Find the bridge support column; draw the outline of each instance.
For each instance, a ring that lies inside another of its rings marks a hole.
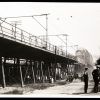
[[[34,83],[35,83],[35,79],[34,70],[33,66],[34,68],[34,63],[35,62],[31,61],[31,66],[32,70],[33,82]]]
[[[36,66],[35,70],[36,68],[35,73],[36,82],[40,82],[40,77],[41,79],[40,74],[40,70],[41,70],[39,65],[39,61],[35,61],[36,65]]]
[[[70,75],[71,73],[71,63],[69,66],[70,70]]]
[[[24,85],[22,73],[22,69],[20,63],[20,59],[17,58],[17,62],[19,67],[20,73],[21,86],[22,87],[24,87]]]
[[[14,60],[14,64],[15,66],[16,59],[15,57]]]
[[[42,78],[41,76],[42,80],[43,84],[44,83],[44,79],[43,70],[43,66],[44,62],[42,60],[41,62],[41,70]]]
[[[35,83],[37,83],[37,76],[38,70],[37,72],[38,68],[37,62],[38,63],[37,61],[34,61],[34,73],[35,79]]]
[[[68,65],[67,63],[68,72],[68,76],[70,73],[70,69],[69,58],[68,60]]]
[[[5,76],[4,67],[5,59],[6,58],[2,57],[1,56],[0,61],[1,68],[0,68],[2,72],[1,71],[2,77],[2,85],[4,89],[6,87]]]
[[[57,64],[58,63],[54,64],[54,80],[56,83],[56,68]]]
[[[75,66],[73,62],[73,74],[75,74]]]
[[[47,73],[46,75],[47,68],[45,62],[44,64],[43,70],[44,72],[44,82],[48,81],[47,80]]]
[[[37,61],[37,82],[39,82],[40,84],[41,80],[41,76],[40,73],[41,75],[40,71],[41,69],[40,68],[39,61]]]
[[[53,67],[52,63],[50,63],[51,67],[51,75],[54,79],[54,72],[53,74],[54,70],[53,72]]]
[[[48,64],[47,63],[48,71],[48,78],[50,78],[50,69]]]
[[[51,63],[51,71],[53,79],[54,82],[56,78],[55,79],[56,74],[55,69],[53,65],[53,63]]]
[[[70,71],[69,75],[71,72],[71,65],[69,63],[69,73]]]

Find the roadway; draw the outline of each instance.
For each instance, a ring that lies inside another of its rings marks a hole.
[[[73,97],[71,98],[76,97],[99,97],[100,93],[100,92],[96,93],[93,93],[93,91],[94,83],[89,81],[88,93],[86,93],[88,94],[84,93],[84,82],[82,82],[79,80],[74,80],[73,82],[68,84],[56,86],[50,87],[46,89],[42,90],[36,90],[29,92],[23,95],[25,95],[33,97],[64,97],[62,98],[66,97],[64,98],[69,97]]]

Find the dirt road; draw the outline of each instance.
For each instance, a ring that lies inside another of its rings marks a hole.
[[[56,96],[59,97],[68,97],[77,96],[75,97],[80,96],[92,96],[100,94],[100,93],[95,93],[91,92],[93,91],[93,84],[94,86],[93,82],[89,82],[88,93],[86,94],[84,94],[84,82],[82,82],[78,80],[74,80],[72,83],[58,86],[50,87],[46,89],[42,90],[37,90],[30,92],[29,92],[24,95],[39,97],[43,96],[44,97],[53,97],[51,96],[56,97]]]
[[[26,88],[24,87],[24,88],[19,87],[17,88],[17,87],[16,88],[15,87],[12,88],[12,87],[6,87],[5,89],[1,89],[1,91],[2,93],[1,94],[7,94],[7,96],[10,96],[11,93],[11,96],[15,96],[16,97],[17,96],[17,97],[19,96],[19,97],[36,97],[37,98],[37,97],[40,97],[41,98],[41,97],[63,97],[63,98],[65,97],[66,98],[66,97],[71,97],[71,98],[74,98],[74,97],[99,97],[100,98],[100,92],[97,93],[93,93],[93,87],[94,87],[94,83],[89,81],[89,86],[88,86],[88,93],[86,94],[84,93],[84,82],[81,82],[80,80],[74,80],[72,83],[63,82],[63,85],[62,82],[60,84],[58,84],[57,83],[56,84],[54,83],[54,84],[52,84],[50,83],[50,84],[48,84],[47,83],[43,85],[43,84],[41,84],[39,85],[39,84],[37,84],[35,85],[34,83],[33,86],[30,85],[27,87]],[[39,88],[40,87],[43,86],[44,88]],[[44,87],[45,86],[47,85],[47,88]],[[15,92],[14,90],[16,90]],[[4,93],[2,91],[4,91]],[[12,93],[14,94],[12,95]],[[15,93],[16,95],[14,95]],[[8,93],[7,93],[8,90]],[[11,91],[14,91],[14,92]],[[5,96],[5,95],[2,95]],[[21,92],[19,93],[19,92]],[[18,96],[17,95],[18,94]],[[21,94],[19,95],[19,94]],[[50,84],[51,84],[51,85]],[[100,88],[100,87],[99,87]],[[11,90],[10,89],[11,89]]]

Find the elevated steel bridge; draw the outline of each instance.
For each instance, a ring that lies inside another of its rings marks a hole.
[[[16,27],[9,23],[4,21],[5,20],[0,19],[0,75],[1,83],[3,87],[12,83],[21,83],[21,84],[23,87],[25,83],[26,85],[28,81],[34,83],[39,81],[40,79],[40,82],[44,82],[48,81],[50,77],[53,77],[55,82],[57,80],[57,76],[58,74],[58,79],[61,78],[60,75],[63,74],[63,76],[67,76],[64,74],[68,73],[67,74],[73,73],[71,74],[75,73],[73,72],[75,68],[75,63],[78,63],[76,59],[77,58],[71,55],[69,56],[65,55],[67,54],[63,50],[52,44],[42,40],[38,37],[34,36],[34,35],[27,32],[17,27]],[[30,79],[30,81],[28,80]],[[28,78],[29,76],[29,79]]]

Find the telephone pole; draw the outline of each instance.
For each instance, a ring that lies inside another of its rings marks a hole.
[[[46,14],[46,47],[47,49],[47,45],[48,37],[48,16],[47,15],[49,14]]]
[[[67,52],[68,54],[67,49],[67,36],[70,36],[66,34],[61,34],[66,37],[66,58],[67,56]]]
[[[35,15],[27,16],[23,16],[11,17],[2,18],[2,19],[15,18],[28,17],[32,17],[44,30],[45,28],[46,34],[46,47],[47,49],[48,36],[48,17],[49,13],[47,14],[43,14]],[[33,17],[35,16],[46,16],[46,27],[43,26],[38,20]],[[15,25],[15,32],[16,30],[16,23]]]

